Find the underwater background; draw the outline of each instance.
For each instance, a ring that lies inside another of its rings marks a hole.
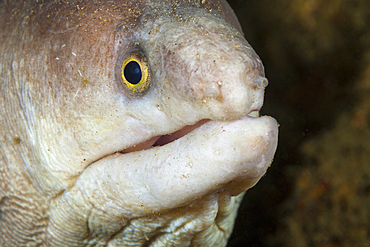
[[[279,145],[272,165],[260,182],[246,193],[228,246],[302,246],[338,247],[343,246],[370,246],[370,0],[228,0],[238,17],[248,41],[260,56],[264,64],[269,84],[266,90],[265,102],[260,114],[273,116],[279,123]]]

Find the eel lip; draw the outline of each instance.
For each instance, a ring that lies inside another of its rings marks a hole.
[[[187,125],[181,129],[176,131],[173,133],[165,135],[157,136],[151,138],[143,142],[122,150],[118,152],[124,154],[129,153],[143,150],[151,148],[151,147],[162,146],[172,142],[184,136],[203,125],[204,124],[209,121],[213,121],[215,120],[206,119],[202,119],[195,124],[193,125]],[[246,114],[250,117],[255,118],[259,117],[259,110],[253,110],[248,114]],[[231,121],[233,120],[228,120]]]

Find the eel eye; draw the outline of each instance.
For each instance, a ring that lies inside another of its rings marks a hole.
[[[135,61],[131,61],[127,63],[123,69],[123,76],[126,81],[132,85],[136,85],[141,81],[142,77],[142,71],[139,63]]]
[[[119,75],[117,79],[119,80],[120,87],[128,96],[133,97],[140,97],[149,89],[150,85],[150,78],[148,66],[145,55],[138,50],[134,50],[123,57],[123,59],[118,59],[122,61],[122,62],[118,71]]]

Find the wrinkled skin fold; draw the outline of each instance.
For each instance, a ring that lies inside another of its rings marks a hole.
[[[226,1],[207,1],[37,1],[6,1],[0,3],[0,94],[1,123],[0,140],[0,246],[225,246],[231,233],[239,204],[246,190],[253,186],[265,173],[272,161],[276,149],[278,129],[276,121],[268,116],[258,117],[267,83],[262,62],[244,38],[236,18]],[[138,61],[146,84],[125,84],[124,65],[128,58]]]

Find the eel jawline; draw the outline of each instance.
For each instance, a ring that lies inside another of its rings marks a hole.
[[[105,157],[88,167],[76,182],[75,189],[79,190],[90,203],[99,208],[123,211],[126,216],[138,216],[161,211],[185,205],[207,194],[220,190],[227,190],[234,195],[242,192],[253,186],[263,175],[271,162],[276,149],[278,128],[277,122],[271,117],[254,118],[246,116],[236,120],[222,122],[218,121],[209,121],[179,139],[162,146],[124,154],[120,153]]]

